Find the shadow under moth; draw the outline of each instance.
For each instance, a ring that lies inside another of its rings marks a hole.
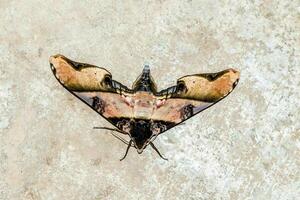
[[[80,99],[112,124],[115,128],[101,127],[93,127],[96,129],[103,129],[112,130],[111,134],[127,145],[127,148],[122,160],[126,157],[130,147],[136,148],[140,155],[149,144],[158,154],[161,158],[165,159],[155,146],[153,142],[157,136],[197,114],[218,102],[229,94],[237,84],[239,79],[239,72],[233,69],[228,69],[215,73],[208,73],[189,75],[179,78],[176,85],[160,91],[158,91],[155,83],[151,75],[149,66],[145,66],[141,74],[132,85],[131,89],[112,79],[111,73],[105,69],[97,66],[73,61],[62,55],[50,56],[50,66],[52,71],[56,78],[67,90]],[[129,141],[120,136],[120,134],[129,136]]]

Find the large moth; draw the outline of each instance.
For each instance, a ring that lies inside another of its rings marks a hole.
[[[139,155],[149,145],[158,153],[161,158],[165,159],[155,146],[153,142],[157,136],[218,102],[229,94],[237,84],[239,79],[239,71],[232,69],[228,69],[215,73],[208,73],[189,75],[179,78],[176,85],[160,91],[158,91],[155,83],[150,73],[149,66],[145,66],[141,74],[132,85],[131,89],[112,79],[111,73],[104,68],[99,67],[92,65],[73,61],[62,55],[50,56],[50,67],[56,78],[67,90],[80,99],[112,124],[115,128],[101,127],[93,127],[100,129],[106,129],[117,132],[121,134],[129,136],[129,142],[119,135],[110,132],[128,146],[122,160],[126,157],[130,147],[136,148]]]

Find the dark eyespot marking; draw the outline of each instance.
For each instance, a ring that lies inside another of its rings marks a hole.
[[[205,78],[209,81],[213,81],[224,75],[225,73],[229,72],[229,70],[225,70],[217,73],[212,73],[197,75],[204,78]]]
[[[111,86],[112,84],[112,80],[110,76],[105,76],[104,80],[104,84],[107,85]]]
[[[179,82],[177,85],[177,89],[176,87],[177,92],[184,92],[186,90],[186,86],[185,86],[184,82]]]
[[[50,67],[54,74],[56,74],[56,70],[53,64],[51,63],[50,62]]]
[[[235,88],[239,81],[239,79],[237,79],[233,84],[233,90]]]
[[[185,120],[186,119],[187,119],[194,115],[193,110],[194,106],[190,104],[188,105],[187,105],[181,109],[181,119]]]
[[[80,69],[84,67],[84,65],[80,63],[74,63],[74,64],[77,69]]]
[[[91,98],[93,102],[92,103],[92,107],[96,110],[101,114],[103,114],[105,111],[105,102],[101,99],[98,97],[96,96]]]

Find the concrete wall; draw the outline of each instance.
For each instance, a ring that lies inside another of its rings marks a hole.
[[[198,0],[178,1],[165,0],[147,1],[74,1],[0,0],[0,199],[58,200],[143,199],[297,199],[300,195],[300,102],[300,61],[299,2],[290,0],[278,1],[272,0],[236,1]],[[119,161],[127,147],[105,131],[93,130],[92,126],[109,126],[108,122],[65,90],[54,78],[48,64],[48,57],[59,52],[75,60],[108,68],[116,80],[130,86],[140,72],[144,64],[149,64],[160,89],[173,85],[179,77],[188,74],[219,71],[231,67],[241,70],[240,83],[231,95],[216,105],[179,126],[161,135],[154,143],[169,160],[165,162],[149,147],[139,156],[133,148],[124,162]]]

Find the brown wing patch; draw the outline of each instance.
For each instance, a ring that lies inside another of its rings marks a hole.
[[[75,62],[61,55],[54,55],[56,56],[51,56],[49,60],[51,65],[52,70],[57,79],[66,87],[70,90],[75,91],[106,91],[110,89],[106,83],[106,79],[111,78],[111,74],[103,68],[87,64]]]
[[[178,91],[172,95],[172,97],[181,98],[193,99],[208,102],[213,102],[217,101],[221,99],[230,93],[237,83],[239,79],[239,72],[233,69],[228,69],[217,73],[207,74],[199,74],[186,76],[178,79]]]

